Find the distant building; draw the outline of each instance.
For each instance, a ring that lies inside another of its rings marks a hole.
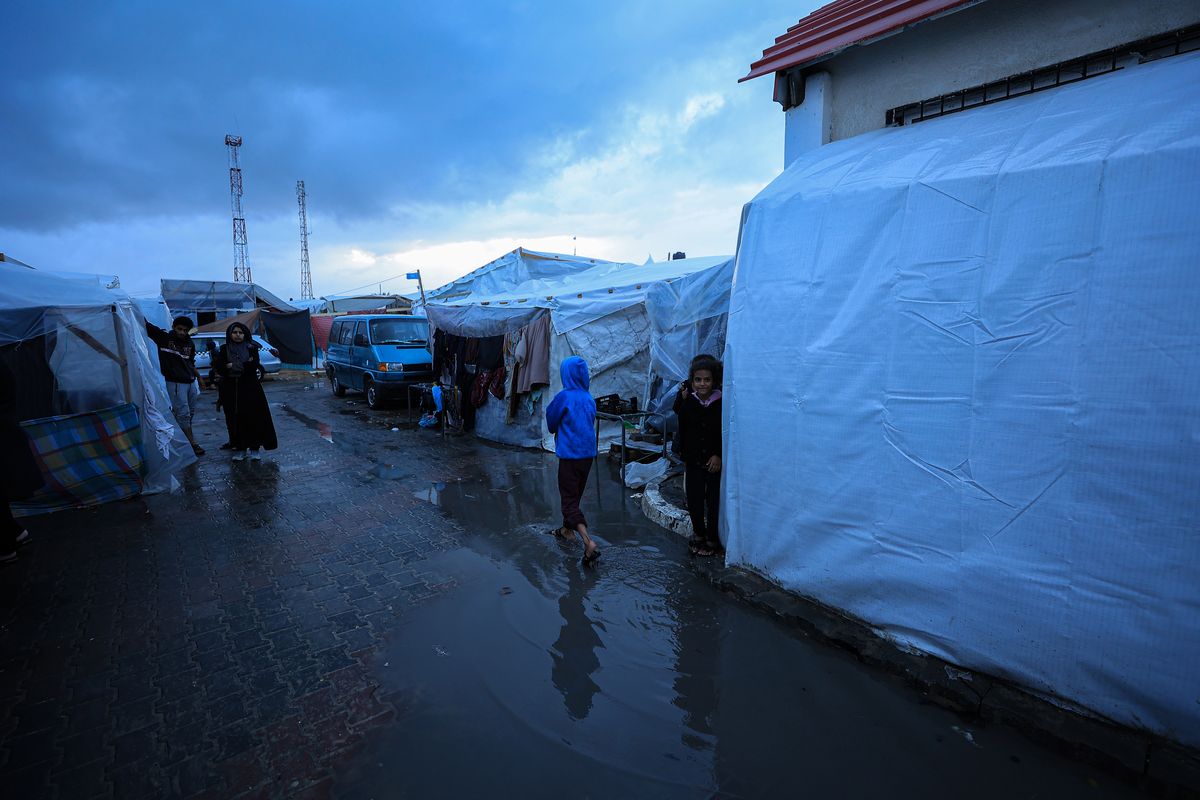
[[[786,114],[785,165],[807,150],[889,125],[905,124],[1112,72],[1128,64],[1200,48],[1200,3],[1187,0],[936,0],[921,3],[867,0],[837,0],[810,14],[780,36],[742,80],[774,75],[774,97]]]

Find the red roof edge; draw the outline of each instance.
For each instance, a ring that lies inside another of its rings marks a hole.
[[[838,52],[850,46],[893,33],[905,27],[983,1],[979,0],[836,0],[808,15],[777,38],[775,44],[763,51],[763,58],[753,63],[749,73],[738,82],[810,63]]]

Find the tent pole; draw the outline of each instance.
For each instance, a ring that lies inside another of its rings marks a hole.
[[[109,306],[113,316],[113,322],[118,352],[118,361],[121,371],[125,398],[127,402],[133,402],[128,360],[125,343],[120,328],[120,323],[116,304]]]

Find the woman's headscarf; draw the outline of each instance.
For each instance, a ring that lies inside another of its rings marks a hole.
[[[250,331],[247,326],[239,322],[235,322],[228,327],[226,333],[226,348],[230,374],[236,376],[242,373],[245,363],[250,360],[253,348]],[[235,329],[240,329],[243,333],[243,342],[235,343],[232,339],[231,334]]]

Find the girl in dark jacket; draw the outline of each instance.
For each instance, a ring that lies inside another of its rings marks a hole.
[[[724,552],[718,534],[722,440],[721,431],[721,391],[722,365],[715,357],[702,355],[692,360],[688,380],[681,385],[673,406],[679,422],[680,454],[685,465],[685,486],[688,508],[693,528],[693,535],[690,545],[691,551],[697,556],[711,556]]]
[[[226,343],[219,348],[212,358],[213,371],[218,384],[219,402],[225,411],[234,460],[243,460],[248,456],[255,461],[261,459],[261,450],[273,450],[277,448],[277,439],[265,393],[257,377],[257,368],[259,364],[258,345],[253,342],[249,329],[241,323],[232,323],[226,331]]]

